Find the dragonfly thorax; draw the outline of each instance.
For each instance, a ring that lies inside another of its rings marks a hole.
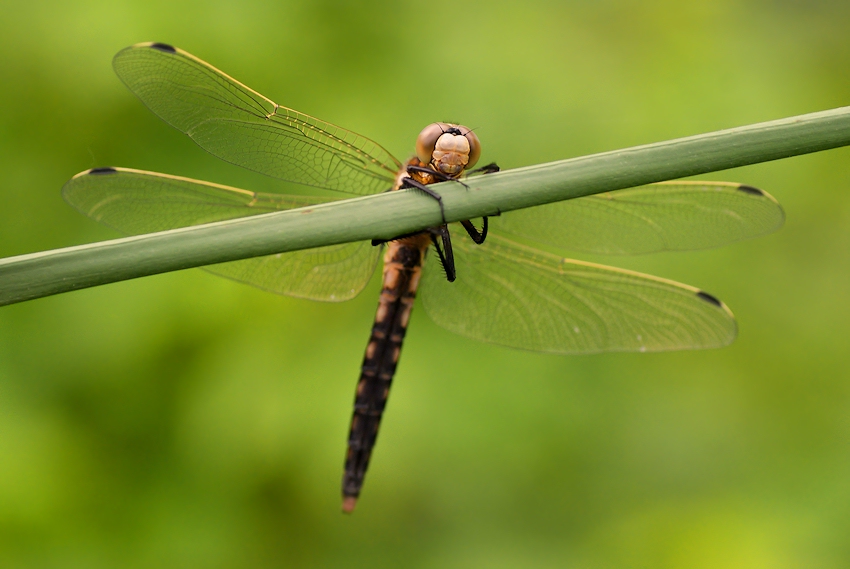
[[[416,148],[418,157],[423,163],[430,164],[435,170],[452,177],[457,177],[467,168],[473,166],[477,161],[480,154],[480,144],[478,138],[468,127],[449,123],[433,123],[422,130],[417,139]]]

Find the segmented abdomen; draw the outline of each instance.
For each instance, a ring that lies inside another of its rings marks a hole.
[[[356,392],[354,410],[350,430],[343,483],[343,510],[349,512],[353,510],[361,488],[399,357],[402,344],[414,301],[425,253],[430,242],[429,235],[425,233],[390,243],[384,257],[383,286],[376,316]]]

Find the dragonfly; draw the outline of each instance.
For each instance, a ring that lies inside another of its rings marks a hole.
[[[468,338],[524,350],[558,354],[715,348],[730,344],[738,333],[734,316],[723,302],[699,288],[632,271],[561,257],[550,249],[613,255],[706,249],[770,233],[784,224],[784,212],[772,195],[751,186],[731,182],[671,181],[595,195],[506,213],[483,222],[481,231],[470,221],[447,224],[385,242],[355,242],[206,266],[207,271],[276,293],[320,301],[343,301],[353,298],[366,286],[383,256],[382,290],[357,385],[343,474],[342,510],[351,513],[360,495],[417,293],[425,311],[440,326]],[[333,192],[332,197],[257,192],[179,176],[119,167],[95,168],[79,173],[63,186],[64,200],[84,214],[123,233],[133,235],[311,206],[343,198],[405,189],[426,194],[442,209],[441,197],[428,185],[449,179],[465,185],[476,183],[475,167],[482,151],[479,139],[468,127],[447,123],[431,123],[418,136],[415,155],[403,163],[369,138],[278,104],[186,51],[161,43],[142,43],[121,50],[112,61],[118,77],[152,112],[219,159],[275,178]],[[486,176],[499,168],[488,164],[478,174]],[[451,241],[451,233],[470,236]]]

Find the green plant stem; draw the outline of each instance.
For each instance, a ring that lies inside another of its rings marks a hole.
[[[416,191],[409,190],[340,201],[317,206],[12,257],[0,260],[0,306],[74,290],[176,270],[258,256],[374,238],[387,239],[441,224],[441,217],[436,202]],[[468,219],[619,189],[830,149],[850,144],[850,106],[836,109],[615,151],[532,166],[469,179],[468,188],[452,182],[431,186],[443,196],[445,216],[448,221]]]

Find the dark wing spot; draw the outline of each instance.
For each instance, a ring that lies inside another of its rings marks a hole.
[[[176,53],[176,49],[172,46],[167,44],[161,43],[152,43],[150,46],[151,48],[166,52],[172,53]]]
[[[712,304],[718,307],[722,307],[722,303],[715,297],[704,291],[698,291],[697,296],[703,300]]]
[[[117,173],[117,169],[110,167],[103,167],[99,168],[94,168],[89,170],[88,173],[90,175],[95,175],[112,174]]]
[[[764,196],[764,192],[757,188],[747,185],[740,185],[737,189],[745,193],[753,195]]]

